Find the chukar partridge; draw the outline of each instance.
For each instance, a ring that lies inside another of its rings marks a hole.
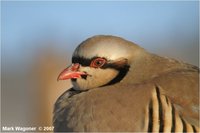
[[[64,80],[71,79],[73,87],[62,94],[57,100],[55,104],[53,122],[55,132],[62,131],[95,132],[100,131],[105,132],[126,132],[124,131],[133,132],[199,132],[199,68],[195,66],[172,59],[158,56],[148,52],[146,50],[135,44],[122,38],[113,36],[99,35],[90,38],[82,42],[74,51],[71,65],[62,71],[58,77],[58,80]]]

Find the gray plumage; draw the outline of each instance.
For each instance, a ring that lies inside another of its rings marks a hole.
[[[125,131],[165,132],[190,131],[194,132],[199,131],[199,83],[199,71],[198,67],[172,59],[158,56],[148,52],[146,50],[131,42],[115,36],[105,36],[101,35],[90,38],[80,44],[74,52],[72,60],[73,64],[80,64],[77,68],[77,72],[83,72],[80,77],[72,78],[73,87],[62,94],[55,103],[53,123],[54,125],[54,131],[116,131],[120,132]],[[98,64],[93,65],[94,60],[99,57],[105,59],[106,63],[98,67],[92,67],[98,65]],[[64,79],[62,76],[67,74],[61,74],[58,79]]]

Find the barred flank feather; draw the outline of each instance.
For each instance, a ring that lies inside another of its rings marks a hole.
[[[178,112],[176,111],[174,106],[166,96],[161,94],[159,86],[156,86],[154,90],[152,95],[152,99],[150,101],[148,109],[148,127],[147,131],[150,132],[199,132],[199,128],[189,123],[181,116],[180,116]]]

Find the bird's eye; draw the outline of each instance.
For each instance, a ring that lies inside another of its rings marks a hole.
[[[106,62],[106,59],[102,58],[98,58],[94,59],[91,63],[90,66],[96,68],[102,67]]]

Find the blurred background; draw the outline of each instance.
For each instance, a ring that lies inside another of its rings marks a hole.
[[[199,65],[199,1],[181,1],[175,2],[171,1],[161,2],[150,2],[128,1],[124,2],[120,1],[101,2],[83,1],[63,1],[59,2],[53,1],[34,1],[30,2],[26,1],[1,1],[1,122],[2,126],[52,126],[52,115],[54,102],[61,94],[71,86],[70,81],[56,81],[58,74],[66,67],[70,64],[72,53],[79,43],[91,36],[99,34],[106,34],[119,36],[134,42],[151,52],[161,55],[179,59],[194,65]]]

